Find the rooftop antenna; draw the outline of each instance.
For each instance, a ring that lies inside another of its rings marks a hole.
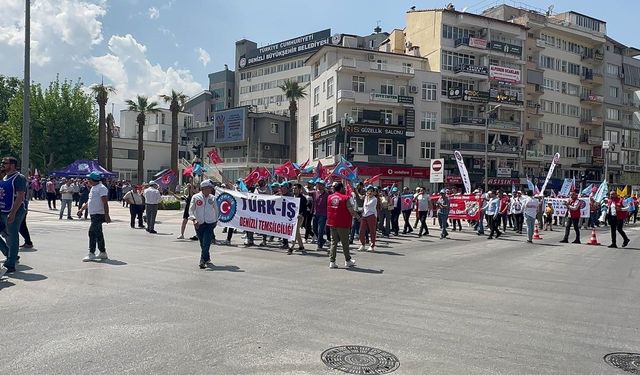
[[[553,4],[549,6],[547,10],[546,15],[547,17],[552,15],[554,7],[554,5]]]
[[[374,28],[374,32],[377,33],[381,33],[382,31],[382,29],[380,25],[381,21],[379,20],[377,20],[376,23],[376,27]]]

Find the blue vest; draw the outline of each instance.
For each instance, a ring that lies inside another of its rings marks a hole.
[[[0,182],[0,212],[5,213],[9,213],[12,209],[16,192],[14,184],[15,178],[20,174],[16,173],[6,179],[7,180],[1,179]]]

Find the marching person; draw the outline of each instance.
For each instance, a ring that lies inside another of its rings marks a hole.
[[[15,267],[18,256],[19,246],[19,229],[24,219],[26,212],[24,204],[27,190],[27,180],[22,174],[17,171],[18,160],[13,157],[4,157],[0,163],[0,171],[5,175],[0,181],[0,187],[3,193],[0,197],[0,223],[4,227],[5,237],[0,236],[0,250],[6,258],[5,262],[0,268],[0,277],[7,273],[15,272]]]
[[[61,201],[61,208],[59,214],[59,218],[60,220],[64,217],[65,207],[67,207],[67,220],[73,220],[71,210],[73,199],[73,191],[72,180],[63,178],[64,184],[60,187]]]
[[[349,249],[349,241],[350,229],[352,225],[352,218],[357,218],[359,215],[353,207],[349,195],[345,194],[345,189],[343,183],[339,182],[334,185],[334,193],[329,196],[327,200],[327,225],[330,229],[331,233],[330,261],[329,268],[339,268],[335,263],[338,243],[341,242],[345,261],[345,267],[353,267],[356,263],[351,257]]]
[[[155,227],[158,205],[161,199],[161,195],[158,189],[158,185],[155,181],[151,181],[148,188],[144,190],[143,196],[144,194],[146,212],[147,220],[147,227],[146,231],[152,234],[156,234]]]
[[[88,202],[82,205],[78,211],[77,216],[81,217],[83,211],[87,210],[91,220],[91,224],[89,230],[89,254],[82,260],[85,262],[108,259],[103,232],[102,224],[111,222],[109,212],[108,199],[109,191],[102,183],[102,175],[97,172],[92,172],[87,176],[91,187]],[[95,255],[96,249],[96,245],[99,251],[99,255]]]
[[[565,234],[563,240],[559,241],[562,243],[568,243],[569,235],[570,231],[572,225],[576,234],[575,240],[571,243],[580,244],[580,230],[579,225],[581,213],[580,204],[580,200],[579,200],[576,192],[572,190],[569,200],[565,201],[565,204],[567,208],[565,223]]]
[[[375,188],[371,185],[366,186],[366,195],[363,204],[363,213],[359,220],[360,221],[359,238],[361,245],[357,251],[365,251],[366,238],[366,234],[369,233],[370,245],[367,251],[375,251],[376,241],[376,235],[377,211],[378,201],[374,194]]]
[[[436,202],[437,212],[439,223],[441,227],[441,232],[440,239],[444,239],[449,235],[447,231],[449,210],[450,208],[450,203],[449,199],[446,194],[446,190],[442,189],[440,192],[440,197]]]
[[[521,191],[517,191],[511,201],[511,213],[513,216],[515,232],[522,235],[524,217],[523,213],[523,209],[524,203]]]
[[[186,227],[187,222],[189,221],[190,211],[190,206],[192,198],[198,191],[197,187],[193,186],[191,183],[187,183],[184,191],[184,195],[186,196],[185,202],[186,202],[185,208],[183,214],[183,220],[181,225],[181,229],[180,236],[176,239],[184,239],[184,234]],[[194,238],[190,238],[193,240],[197,240],[197,236]]]
[[[199,265],[199,269],[205,269],[207,265],[211,265],[210,248],[213,241],[213,231],[218,219],[218,208],[213,194],[214,186],[211,180],[205,180],[200,183],[200,192],[195,194],[192,198],[190,205],[189,215],[189,219],[193,221],[200,245],[201,249],[201,255]]]
[[[418,213],[418,218],[421,226],[418,233],[418,237],[422,237],[422,235],[429,235],[428,227],[426,221],[429,209],[429,195],[425,192],[424,188],[420,187],[418,191],[414,196]]]
[[[81,206],[88,202],[90,190],[89,182],[85,179],[79,183],[79,198],[78,207],[83,207]],[[88,217],[88,213],[85,209],[84,215],[84,219],[85,221]]]
[[[291,245],[288,251],[288,255],[291,255],[295,249],[296,242],[298,245],[298,251],[305,253],[304,244],[303,244],[301,232],[304,226],[304,222],[307,215],[307,210],[308,210],[306,197],[302,194],[303,188],[301,184],[295,183],[293,190],[293,196],[300,199],[299,212],[297,219],[296,228],[296,234],[295,239]]]
[[[392,230],[395,236],[399,236],[399,220],[401,213],[401,204],[402,204],[398,188],[394,186],[391,189],[391,205],[392,209],[391,218],[391,224]]]
[[[145,202],[142,193],[142,186],[134,187],[126,192],[123,197],[123,206],[125,202],[129,206],[130,218],[130,227],[135,229],[135,223],[136,217],[138,222],[138,228],[144,228],[143,221],[143,214],[145,206]]]
[[[544,231],[548,230],[553,231],[553,217],[555,212],[553,206],[553,205],[550,201],[545,208],[543,216],[544,216]]]
[[[313,231],[317,237],[317,249],[318,251],[322,250],[325,241],[324,236],[326,228],[327,212],[327,203],[328,193],[325,187],[325,181],[320,179],[316,181],[316,189],[312,194],[314,214],[313,223]],[[375,226],[374,231],[375,233]]]
[[[486,208],[485,216],[487,220],[487,224],[491,231],[487,239],[493,239],[495,234],[495,238],[499,238],[503,233],[499,230],[500,220],[499,221],[500,215],[499,210],[501,201],[498,195],[490,191],[487,194],[489,201]]]
[[[530,189],[526,193],[527,196],[522,200],[523,210],[524,219],[526,220],[527,228],[527,242],[532,243],[533,236],[534,232],[534,226],[538,210],[541,203],[537,197],[533,197],[533,193]]]
[[[629,207],[624,205],[624,198],[619,197],[615,191],[611,191],[609,199],[607,203],[607,215],[609,224],[611,228],[611,244],[607,247],[612,248],[617,248],[616,239],[616,232],[619,232],[623,239],[622,247],[626,247],[630,241],[623,229],[624,223],[628,214]]]
[[[412,210],[412,205],[409,205],[407,210],[402,210],[402,214],[404,222],[403,234],[409,233],[413,232],[413,228],[410,224],[410,222],[409,222]],[[403,195],[405,195],[410,194],[410,190],[408,186],[403,187]]]
[[[47,203],[48,203],[49,210],[56,210],[56,192],[55,188],[56,184],[54,179],[53,178],[49,178],[45,185]]]

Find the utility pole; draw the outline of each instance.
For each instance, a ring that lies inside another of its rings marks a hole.
[[[22,138],[21,172],[24,176],[28,175],[30,164],[29,160],[30,152],[30,71],[30,0],[25,0],[25,40],[24,63],[24,72],[23,115]]]

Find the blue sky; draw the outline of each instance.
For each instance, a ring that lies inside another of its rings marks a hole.
[[[153,96],[176,89],[192,96],[207,86],[207,73],[223,69],[224,63],[234,67],[234,48],[236,40],[246,38],[263,45],[328,28],[332,31],[364,35],[372,32],[378,22],[385,31],[403,27],[405,10],[414,5],[419,9],[443,7],[448,1],[364,0],[330,0],[311,2],[300,0],[250,0],[238,1],[200,0],[32,0],[32,79],[43,84],[55,78],[57,72],[62,78],[81,79],[88,84],[99,82],[102,77],[119,90],[113,100],[119,108],[123,100],[139,94]],[[608,35],[625,44],[640,47],[640,37],[637,31],[637,16],[640,12],[640,2],[615,0],[605,1],[562,1],[553,2],[555,12],[574,10],[607,21]],[[22,76],[22,47],[24,0],[2,0],[4,13],[0,23],[0,74]],[[475,12],[502,2],[470,0],[452,3],[459,9]],[[553,3],[530,1],[544,10]]]

